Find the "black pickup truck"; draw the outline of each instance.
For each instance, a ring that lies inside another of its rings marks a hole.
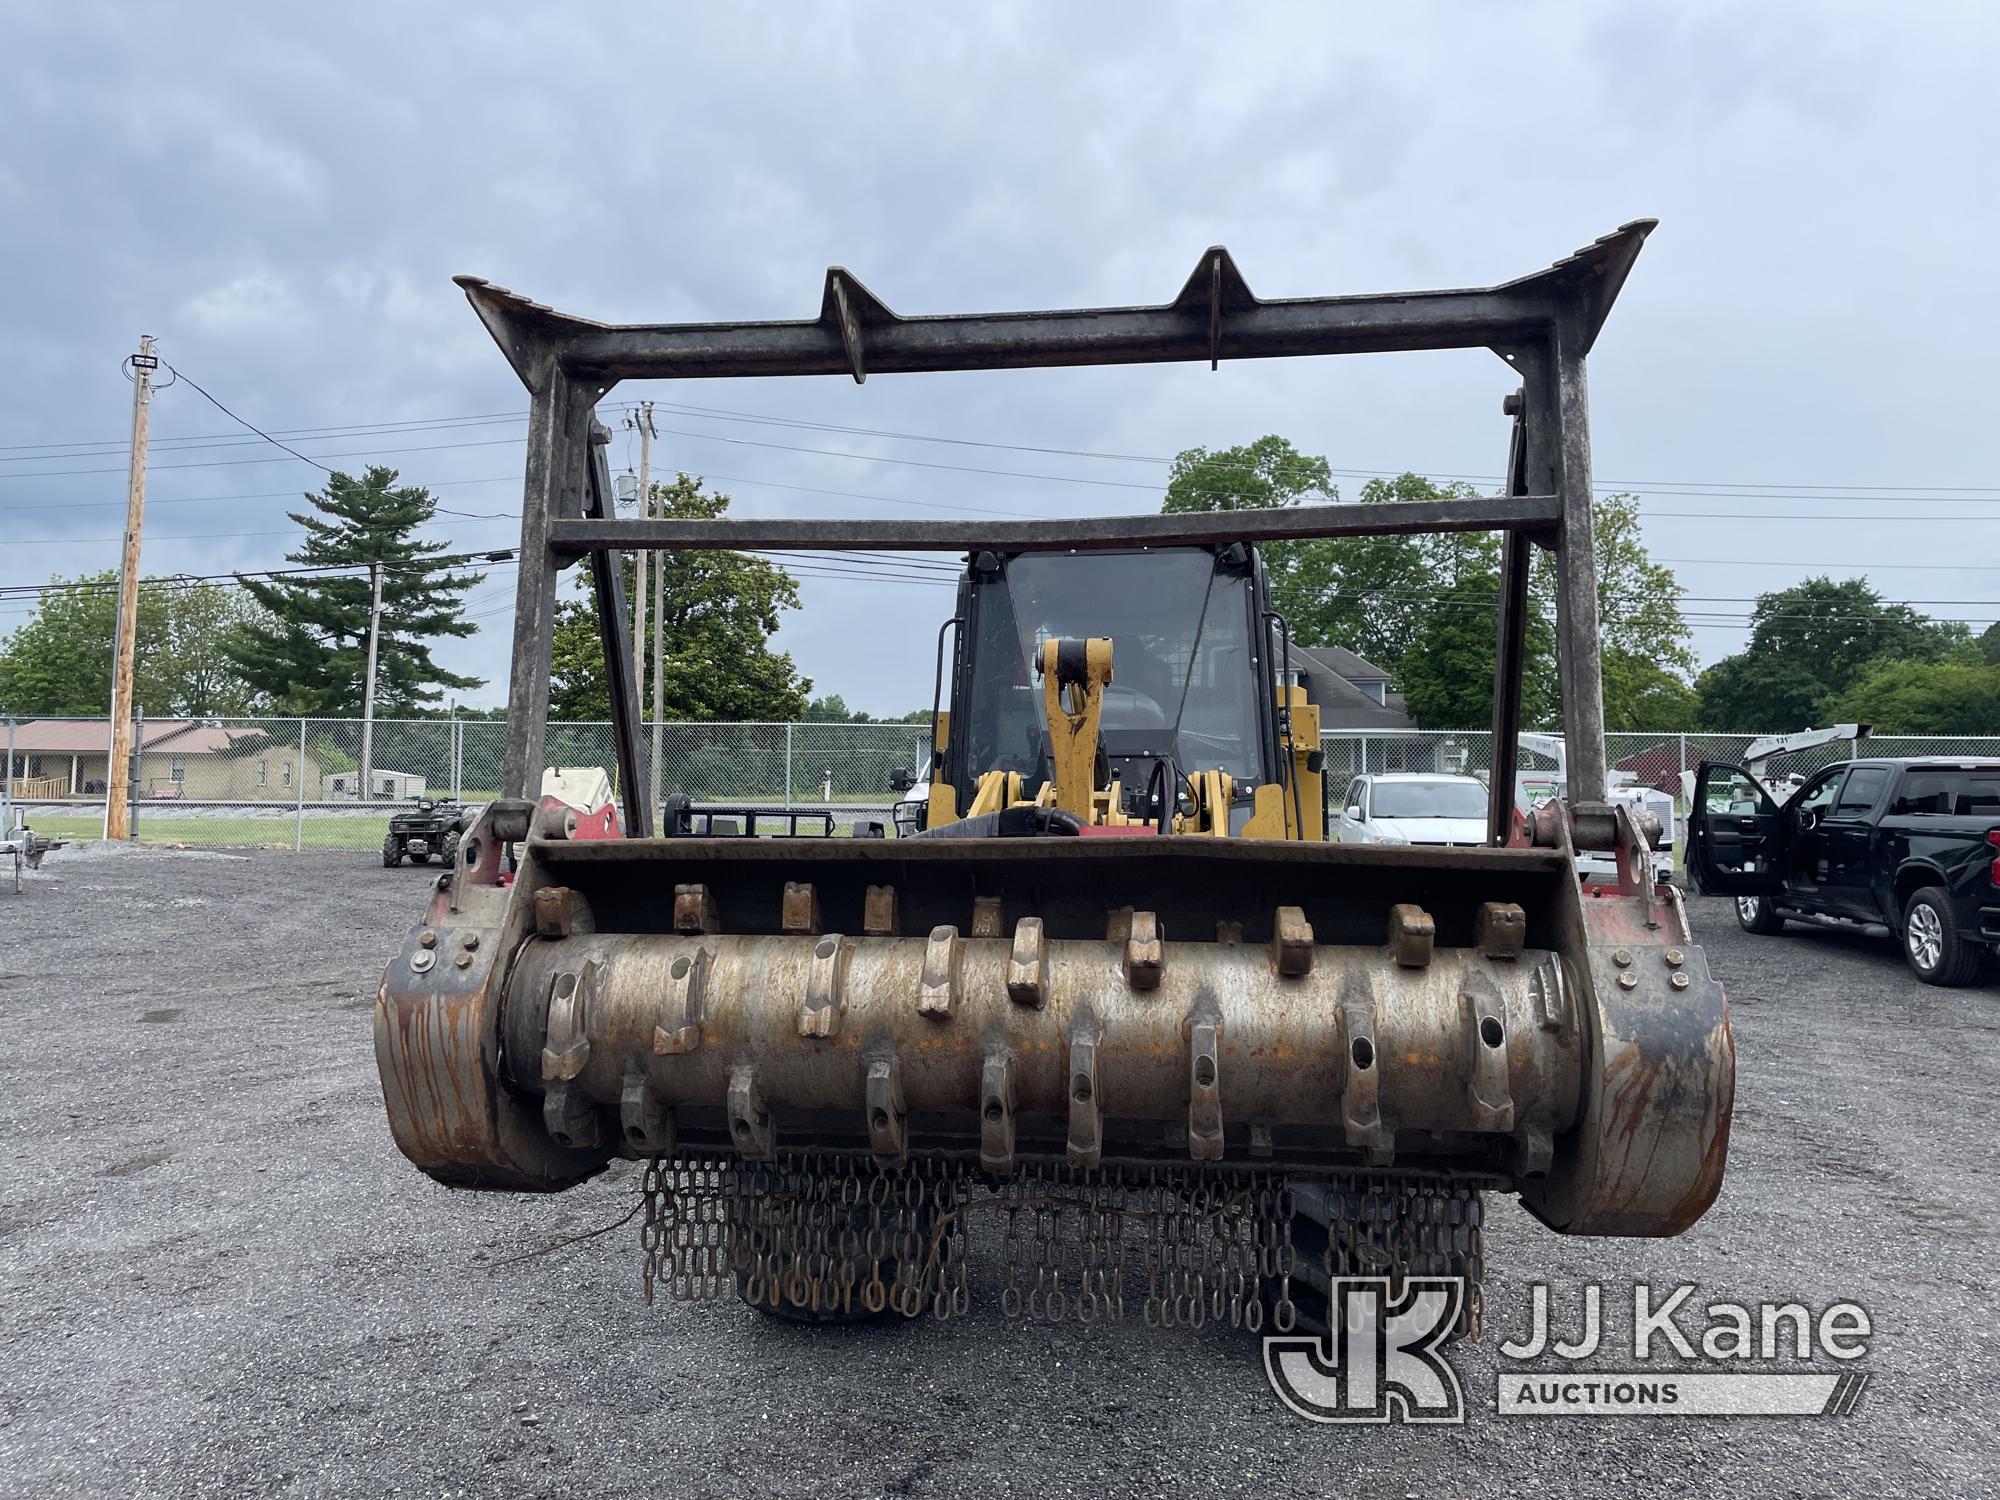
[[[1704,893],[1735,896],[1740,924],[1751,933],[1778,933],[1788,918],[1884,925],[1900,937],[1908,966],[1925,983],[1960,986],[1975,979],[1984,952],[2000,945],[2000,761],[1919,759],[1858,759],[1824,769],[1807,779],[1782,805],[1744,767],[1704,762],[1698,775],[1690,819],[1688,866]]]

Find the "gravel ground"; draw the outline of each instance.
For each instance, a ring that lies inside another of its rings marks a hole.
[[[62,850],[19,898],[0,887],[0,1087],[6,1101],[0,1180],[0,1494],[743,1494],[1158,1495],[1210,1490],[1378,1495],[1928,1495],[1990,1493],[2000,1448],[1987,1407],[2000,1375],[1991,1317],[2000,988],[1940,991],[1915,984],[1890,943],[1797,928],[1786,940],[1742,935],[1722,902],[1694,902],[1699,933],[1734,1002],[1741,1070],[1734,1147],[1722,1201],[1688,1236],[1663,1242],[1563,1240],[1503,1201],[1492,1205],[1487,1339],[1455,1355],[1472,1410],[1463,1428],[1310,1427],[1279,1408],[1246,1335],[1009,1324],[988,1287],[966,1323],[828,1331],[777,1325],[736,1306],[643,1305],[631,1229],[508,1269],[493,1263],[620,1216],[637,1191],[629,1168],[554,1199],[459,1194],[431,1185],[396,1154],[383,1121],[369,1031],[373,986],[432,875],[346,853],[219,855]],[[1569,1310],[1586,1279],[1625,1289],[1635,1277],[1741,1300],[1860,1301],[1874,1316],[1870,1388],[1844,1420],[1500,1419],[1491,1413],[1497,1343],[1526,1326],[1527,1283],[1546,1280]]]

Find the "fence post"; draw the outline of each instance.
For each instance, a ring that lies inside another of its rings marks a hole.
[[[794,726],[789,720],[786,724],[784,807],[790,811],[793,803],[793,770]]]
[[[127,841],[136,845],[139,840],[139,814],[138,801],[142,793],[142,779],[144,744],[144,709],[140,707],[133,711],[136,724],[128,766],[120,768],[120,772],[128,777],[128,814]],[[109,783],[107,779],[107,800],[109,796]]]
[[[462,761],[462,725],[456,718],[454,713],[451,723],[451,737],[449,751],[451,764],[450,771],[453,801],[461,800],[462,793],[461,781]]]
[[[304,789],[307,766],[306,753],[306,721],[301,717],[299,724],[298,764],[295,770],[296,811],[295,816],[295,852],[302,852],[303,842],[303,817]]]

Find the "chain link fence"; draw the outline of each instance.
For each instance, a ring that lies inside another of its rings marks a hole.
[[[426,798],[452,797],[476,805],[500,795],[507,738],[505,722],[483,719],[376,720],[369,776],[361,776],[363,727],[359,720],[259,718],[147,723],[132,802],[140,841],[206,846],[379,850],[390,816]],[[641,772],[651,783],[652,801],[678,791],[700,803],[831,812],[837,825],[889,816],[892,772],[924,766],[929,724],[673,723],[646,726],[639,740]],[[40,833],[89,839],[100,834],[109,737],[103,720],[39,720],[14,724],[13,797]],[[1491,735],[1484,731],[1423,731],[1389,734],[1332,731],[1322,736],[1333,797],[1354,774],[1413,771],[1491,774]],[[1610,734],[1606,742],[1615,779],[1629,779],[1679,796],[1681,775],[1707,760],[1738,762],[1756,736],[1691,733]],[[1767,776],[1803,775],[1853,755],[2000,757],[2000,737],[1929,738],[1880,736],[1781,756],[1768,763]],[[616,781],[616,750],[609,723],[563,722],[548,725],[548,765],[603,769]],[[1532,736],[1519,755],[1522,771],[1552,770],[1556,759],[1532,748]]]
[[[255,718],[145,723],[130,801],[136,839],[193,846],[380,849],[390,817],[429,797],[482,804],[501,794],[508,725],[488,719],[376,720],[367,774],[362,776],[364,728],[360,720]],[[665,794],[684,793],[700,803],[826,811],[841,825],[889,818],[892,772],[922,768],[930,733],[929,724],[733,723],[671,722],[643,727],[639,763],[656,805]],[[12,798],[40,833],[88,839],[101,834],[108,748],[105,721],[40,719],[13,724]],[[609,722],[558,722],[548,725],[546,761],[550,767],[602,768],[617,785],[617,755]],[[0,724],[0,753],[5,751],[7,726]]]
[[[1331,731],[1322,736],[1329,776],[1335,779],[1363,773],[1444,772],[1488,777],[1492,766],[1492,735],[1483,731],[1414,731],[1392,734]],[[1607,758],[1614,780],[1627,779],[1678,795],[1681,772],[1695,772],[1704,761],[1738,763],[1761,735],[1690,732],[1607,733]],[[1804,776],[1834,762],[1860,757],[2000,757],[2000,736],[1920,737],[1870,735],[1866,740],[1837,742],[1772,757],[1763,768],[1768,777]],[[1559,748],[1561,736],[1525,735],[1517,760],[1521,771],[1547,771],[1557,768],[1557,756],[1532,748],[1537,739]]]

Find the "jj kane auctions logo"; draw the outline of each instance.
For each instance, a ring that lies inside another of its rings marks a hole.
[[[1833,1303],[1817,1313],[1800,1303],[1710,1303],[1696,1311],[1694,1286],[1681,1285],[1662,1295],[1643,1283],[1632,1288],[1629,1354],[1639,1364],[1663,1358],[1698,1362],[1695,1369],[1577,1367],[1607,1350],[1604,1289],[1594,1284],[1582,1288],[1580,1332],[1574,1339],[1555,1338],[1551,1327],[1549,1287],[1533,1285],[1529,1329],[1497,1347],[1502,1361],[1532,1367],[1500,1370],[1494,1406],[1499,1415],[1844,1415],[1854,1409],[1869,1376],[1851,1365],[1865,1356],[1873,1325],[1865,1309],[1851,1302]],[[1463,1388],[1443,1349],[1465,1306],[1467,1284],[1458,1278],[1408,1278],[1394,1285],[1386,1278],[1336,1278],[1329,1291],[1330,1327],[1323,1335],[1272,1335],[1264,1340],[1265,1371],[1281,1401],[1302,1418],[1321,1423],[1461,1423],[1466,1415]],[[1833,1372],[1795,1367],[1822,1358],[1849,1366]]]

